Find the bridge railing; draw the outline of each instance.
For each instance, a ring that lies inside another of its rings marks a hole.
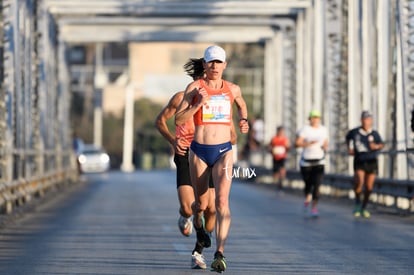
[[[34,198],[43,196],[47,192],[67,184],[78,181],[78,175],[76,160],[73,150],[65,150],[57,153],[53,150],[39,151],[30,150],[26,151],[22,150],[15,150],[12,152],[0,154],[0,158],[6,158],[13,159],[11,168],[13,177],[9,180],[5,180],[4,177],[0,177],[0,208],[2,213],[11,213],[13,209],[30,201]],[[35,159],[42,159],[42,168],[34,167]],[[61,165],[56,164],[61,163]]]
[[[389,151],[381,152],[382,163],[383,169],[389,172],[382,172],[387,176],[377,176],[371,198],[373,204],[394,208],[403,213],[414,213],[414,179],[409,179],[409,175],[405,178],[397,178],[397,174],[390,171],[397,170],[398,166],[403,166],[408,164],[402,165],[396,161],[396,157],[401,157],[407,154],[413,154],[411,150],[405,151]],[[324,195],[354,199],[353,186],[353,171],[349,169],[346,171],[339,172],[330,170],[325,173],[320,191]],[[298,167],[299,154],[296,152],[292,152],[287,163],[287,177],[283,184],[283,188],[298,189],[304,189],[304,184]],[[250,167],[255,169],[255,182],[273,184],[272,168],[264,162],[258,165],[258,161],[255,165],[250,162],[244,163],[241,160],[240,165]],[[332,159],[338,156],[344,157],[346,152],[329,152],[328,158]],[[266,152],[255,152],[262,155],[263,161],[268,156]],[[394,159],[395,163],[391,166],[389,162]],[[352,166],[352,158],[348,164]]]
[[[41,195],[53,187],[69,182],[77,177],[77,168],[72,148],[69,118],[70,95],[66,69],[66,54],[59,39],[57,28],[54,19],[48,11],[45,1],[33,1],[17,0],[0,2],[0,154],[0,212],[9,213],[14,207],[31,200],[34,196]]]
[[[414,181],[382,178],[377,178],[375,182],[373,193],[371,197],[371,201],[376,204],[397,209],[400,212],[405,212],[410,213],[414,212]],[[320,192],[325,195],[354,199],[354,195],[352,190],[353,186],[353,176],[336,174],[325,174]],[[299,171],[295,170],[290,170],[288,173],[287,180],[285,183],[285,187],[299,189],[297,188],[303,189],[304,185]]]

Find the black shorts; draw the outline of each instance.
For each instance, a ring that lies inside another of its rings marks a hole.
[[[184,156],[176,154],[174,156],[174,162],[176,165],[176,179],[177,189],[181,186],[187,185],[192,186],[190,175],[189,165],[188,154],[188,150]],[[212,176],[210,176],[209,185],[210,188],[214,188],[214,184],[213,181]]]
[[[378,163],[376,159],[368,160],[360,160],[354,159],[354,170],[362,170],[367,173],[372,174],[377,174],[378,172]]]
[[[273,172],[275,173],[279,172],[281,168],[284,168],[285,164],[285,159],[281,159],[277,160],[273,158]]]

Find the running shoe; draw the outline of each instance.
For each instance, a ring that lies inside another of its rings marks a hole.
[[[227,266],[226,259],[222,253],[218,251],[217,251],[214,256],[214,259],[211,265],[211,271],[215,271],[219,273],[220,273],[226,270]]]
[[[205,221],[203,216],[202,218],[202,226],[201,228],[197,228],[195,224],[192,226],[195,228],[197,237],[197,242],[202,246],[205,248],[207,248],[211,246],[211,234],[206,231],[205,228]]]
[[[370,218],[371,215],[370,212],[365,209],[362,209],[361,211],[361,215],[365,218]]]
[[[194,269],[206,269],[207,267],[206,262],[204,256],[196,251],[195,250],[191,257],[191,268]]]
[[[318,217],[319,215],[318,209],[315,207],[314,206],[311,210],[311,214],[309,214],[313,217]]]
[[[361,215],[361,207],[358,205],[356,205],[353,211],[354,218],[355,217],[360,217]]]
[[[178,220],[178,226],[180,231],[184,236],[188,237],[192,234],[193,228],[192,218],[191,217],[187,218],[180,215],[179,219]]]

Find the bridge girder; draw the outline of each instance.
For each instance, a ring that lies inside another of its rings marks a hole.
[[[272,41],[278,36],[278,43],[286,45],[286,52],[293,49],[288,48],[292,42],[285,43],[284,37],[291,41],[292,35],[276,35],[287,30],[295,34],[295,19],[297,15],[312,8],[312,1],[303,0],[289,1],[173,1],[116,1],[99,1],[103,5],[97,5],[97,1],[60,1],[46,0],[49,10],[58,21],[60,38],[70,43],[128,41],[186,41],[190,42],[239,43]],[[265,92],[265,119],[265,136],[268,140],[273,133],[275,123],[282,120],[282,109],[274,115],[274,107],[278,100],[282,99],[284,93],[287,97],[296,95],[294,82],[295,75],[288,79],[278,76],[279,81],[270,85],[266,85]],[[275,74],[283,73],[283,68],[289,67],[289,72],[294,73],[294,59],[290,56],[267,68],[265,82],[274,82],[276,78]],[[264,59],[276,58],[283,52],[279,46],[274,43],[268,43],[267,55]],[[305,24],[312,24],[309,17]],[[279,96],[275,97],[271,95],[276,92]],[[274,67],[279,65],[283,67],[278,69]],[[276,91],[271,88],[275,87]]]
[[[224,15],[228,16],[237,15],[269,16],[280,15],[284,16],[297,14],[299,10],[307,8],[311,6],[312,1],[308,0],[272,1],[149,1],[131,0],[127,1],[117,0],[91,0],[87,1],[77,0],[45,0],[49,10],[53,14],[58,16],[74,14],[81,15],[96,15],[103,14],[135,16],[166,16],[183,16],[187,15],[196,16],[206,16],[204,15],[215,16]]]

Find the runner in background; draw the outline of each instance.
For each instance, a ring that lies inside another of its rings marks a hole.
[[[377,162],[378,153],[384,146],[382,139],[378,132],[372,129],[373,121],[371,112],[366,111],[361,112],[361,126],[360,126],[349,131],[346,136],[346,142],[348,146],[348,154],[354,156],[353,169],[354,167],[354,181],[355,203],[355,207],[353,213],[355,217],[360,217],[361,215],[365,218],[369,218],[371,216],[370,212],[366,209],[370,195],[373,189],[376,176],[378,172],[378,160]],[[363,200],[361,203],[361,195],[363,191],[363,187],[365,187]]]
[[[325,153],[328,148],[328,135],[327,130],[321,123],[321,115],[319,111],[314,110],[309,113],[309,125],[306,125],[298,131],[296,141],[295,143],[296,147],[303,148],[300,161],[300,168],[303,179],[305,183],[304,193],[305,193],[304,209],[306,214],[308,213],[309,206],[311,206],[311,216],[316,217],[320,215],[317,207],[320,195],[319,190],[324,175]]]
[[[286,161],[288,151],[290,147],[289,141],[286,135],[285,136],[285,131],[283,126],[279,126],[276,130],[276,135],[272,139],[269,145],[273,158],[273,175],[274,183],[277,183],[279,188],[283,188],[283,180],[285,179],[286,175],[285,161]]]

